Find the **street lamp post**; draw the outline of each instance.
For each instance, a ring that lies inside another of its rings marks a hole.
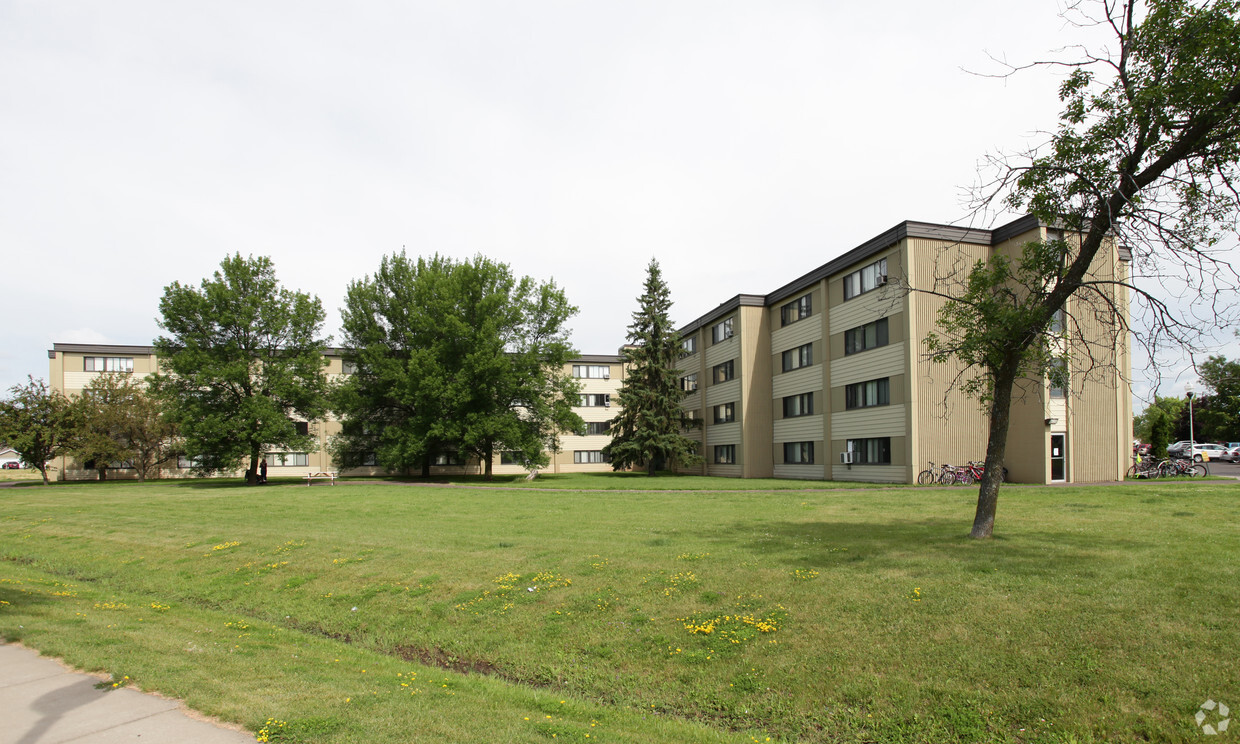
[[[1195,454],[1193,451],[1196,445],[1195,438],[1195,433],[1193,415],[1193,399],[1195,391],[1194,384],[1190,381],[1186,385],[1185,389],[1190,409],[1190,429],[1189,433],[1190,449],[1190,460]]]

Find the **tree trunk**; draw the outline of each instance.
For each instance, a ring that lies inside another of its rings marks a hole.
[[[51,485],[47,473],[46,466],[37,468],[41,472],[42,476],[43,484],[46,486]]]
[[[655,459],[652,457],[648,457],[647,462],[647,475],[651,477],[655,476],[656,472],[655,467]]]
[[[430,455],[428,454],[423,456],[421,471],[421,477],[424,479],[429,479],[431,474],[430,471]]]
[[[493,481],[493,442],[488,441],[485,448],[484,464],[484,481]]]
[[[976,539],[992,538],[999,491],[1003,478],[1003,471],[1010,420],[1010,412],[1015,375],[1015,364],[1011,363],[995,373],[993,397],[991,402],[988,441],[984,472],[981,481],[975,518],[970,536]]]
[[[246,484],[252,486],[257,485],[257,476],[259,456],[258,446],[252,446],[250,464],[245,475]]]

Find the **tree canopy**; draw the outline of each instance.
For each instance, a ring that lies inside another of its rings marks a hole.
[[[225,257],[219,271],[196,287],[174,283],[166,287],[160,303],[160,327],[168,333],[154,341],[161,372],[149,378],[151,390],[167,404],[170,418],[178,426],[182,449],[202,474],[246,468],[247,483],[256,483],[258,460],[267,448],[284,448],[298,452],[314,448],[314,438],[299,432],[295,417],[310,422],[324,417],[327,409],[327,382],[324,373],[326,340],[320,337],[324,314],[319,298],[282,287],[269,257]]]
[[[160,402],[146,394],[145,385],[128,373],[102,373],[92,380],[74,402],[78,424],[69,450],[76,459],[98,471],[100,479],[104,479],[108,468],[114,463],[126,463],[136,471],[141,482],[154,473],[159,464],[171,454],[175,427],[164,416],[164,408]]]
[[[77,413],[71,401],[60,392],[50,388],[44,380],[29,377],[27,384],[10,387],[10,397],[0,402],[0,439],[8,443],[26,464],[39,470],[45,485],[49,485],[48,462],[67,452],[77,426]]]
[[[1078,58],[1030,66],[1060,65],[1071,71],[1059,89],[1063,107],[1058,128],[1043,147],[1025,156],[996,158],[997,180],[980,188],[980,206],[1025,211],[1065,234],[1027,245],[1017,258],[996,255],[975,265],[955,289],[934,289],[946,298],[938,329],[926,340],[936,361],[960,360],[973,372],[967,384],[989,410],[989,427],[985,473],[980,489],[972,536],[992,536],[1008,430],[1013,388],[1019,379],[1086,374],[1094,367],[1116,368],[1130,334],[1125,297],[1129,291],[1148,307],[1147,323],[1136,336],[1151,349],[1165,338],[1181,342],[1200,324],[1126,276],[1096,274],[1101,259],[1116,245],[1131,249],[1136,272],[1168,272],[1195,288],[1233,281],[1236,275],[1219,253],[1220,240],[1234,235],[1240,196],[1235,188],[1240,150],[1240,15],[1235,1],[1193,2],[1186,0],[1070,5],[1069,13],[1093,6],[1102,16],[1085,20],[1112,31],[1115,45],[1109,55],[1075,49]],[[1114,330],[1093,340],[1095,347],[1087,348],[1080,330],[1085,320]],[[1064,312],[1067,347],[1057,352],[1055,319]],[[1208,315],[1222,308],[1211,291],[1197,296]]]
[[[638,309],[632,313],[633,322],[628,326],[628,344],[622,353],[627,372],[616,397],[620,410],[610,428],[612,440],[603,450],[615,470],[644,465],[649,475],[655,475],[656,463],[692,465],[700,461],[695,440],[684,435],[683,429],[694,422],[685,418],[679,403],[684,396],[677,368],[681,338],[669,319],[670,291],[663,279],[657,261],[652,259],[648,267],[643,293],[638,299]]]
[[[353,374],[346,376],[335,394],[335,408],[342,418],[342,433],[332,441],[332,453],[343,468],[375,463],[391,471],[428,470],[436,457],[477,458],[490,479],[494,454],[502,451],[531,466],[545,465],[561,431],[578,429],[583,423],[573,411],[578,387],[563,368],[573,355],[565,323],[576,311],[556,284],[515,277],[508,266],[480,256],[460,262],[441,256],[411,260],[403,253],[383,258],[375,275],[350,283],[342,312],[343,341],[351,349]]]

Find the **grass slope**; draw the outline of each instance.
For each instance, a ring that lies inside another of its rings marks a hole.
[[[184,700],[196,709],[241,723],[273,741],[645,742],[854,741],[1184,741],[1201,736],[1193,717],[1204,700],[1238,701],[1240,511],[1233,482],[1157,482],[1094,488],[1004,488],[994,542],[968,541],[974,493],[959,489],[766,491],[685,490],[677,493],[409,486],[391,483],[246,488],[209,481],[146,484],[102,483],[0,489],[0,636]]]

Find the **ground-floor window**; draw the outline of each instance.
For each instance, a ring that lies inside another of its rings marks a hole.
[[[308,466],[308,453],[267,453],[266,458],[270,466],[285,466],[304,467]]]
[[[790,464],[814,464],[814,442],[788,442],[784,444],[784,462]]]
[[[603,452],[599,450],[593,451],[574,451],[574,463],[580,464],[597,463],[604,463],[609,462]]]
[[[465,458],[456,452],[442,453],[437,455],[434,461],[434,465],[439,466],[465,466]]]
[[[716,445],[714,448],[714,464],[735,464],[736,460],[736,445],[732,444],[726,445]]]
[[[847,450],[853,454],[853,464],[891,464],[891,452],[890,437],[854,439],[847,440]]]

